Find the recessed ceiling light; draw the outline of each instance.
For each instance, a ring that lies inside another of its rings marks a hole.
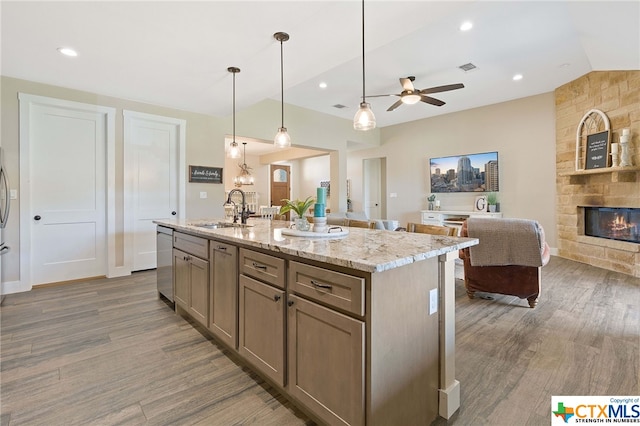
[[[516,81],[518,81],[523,79],[523,75],[521,74],[516,74],[513,76],[513,80]]]
[[[74,49],[67,47],[59,47],[57,50],[62,54],[66,56],[73,57],[79,56],[78,55],[78,54]]]
[[[319,84],[319,88],[323,89],[327,88],[327,83],[325,82],[320,82]]]
[[[469,21],[465,21],[459,26],[460,31],[468,31],[473,28],[473,23]]]

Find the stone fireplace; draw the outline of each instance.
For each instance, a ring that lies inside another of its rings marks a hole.
[[[556,212],[558,227],[558,255],[567,258],[606,269],[640,277],[640,245],[635,228],[627,223],[632,221],[637,227],[640,208],[640,102],[640,71],[613,71],[609,72],[593,72],[556,89],[556,171],[557,175]],[[584,114],[591,109],[598,109],[606,114],[610,122],[611,142],[618,142],[622,129],[630,128],[631,139],[630,146],[632,167],[622,168],[607,168],[588,170],[576,170],[576,130]],[[625,218],[626,224],[620,219],[603,219],[607,221],[613,220],[612,229],[607,231],[607,223],[601,225],[608,237],[588,235],[594,230],[586,230],[588,220],[586,208],[604,208],[613,211],[620,207],[629,209],[635,214]],[[611,238],[611,234],[617,236],[630,234],[631,238]]]

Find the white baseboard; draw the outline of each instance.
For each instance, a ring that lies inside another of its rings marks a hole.
[[[2,283],[0,290],[0,294],[4,295],[22,292],[30,291],[33,287],[31,285],[22,283],[21,281],[11,281],[9,282]]]

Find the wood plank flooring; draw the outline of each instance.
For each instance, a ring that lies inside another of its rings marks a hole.
[[[174,314],[155,292],[155,270],[121,278],[95,280],[6,296],[0,311],[0,425],[229,425],[244,424],[267,425],[300,425],[313,423],[221,346],[207,336],[200,327]],[[461,408],[451,420],[437,419],[432,425],[549,425],[552,395],[640,395],[640,279],[554,257],[543,270],[543,289],[538,306],[531,310],[524,299],[495,295],[495,300],[467,299],[462,280],[456,280],[457,376],[461,383]],[[415,424],[426,424],[420,418]]]

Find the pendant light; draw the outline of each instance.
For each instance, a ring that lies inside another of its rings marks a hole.
[[[280,48],[281,54],[281,96],[281,126],[278,131],[274,139],[274,146],[281,148],[286,148],[291,146],[291,140],[286,128],[284,125],[284,97],[283,93],[284,89],[283,76],[283,42],[289,40],[289,34],[282,32],[278,32],[274,34],[274,38],[280,42],[281,50]]]
[[[227,157],[235,159],[240,158],[240,150],[235,138],[235,84],[236,74],[240,72],[240,69],[236,67],[229,67],[228,70],[229,72],[233,73],[233,139],[231,143],[227,152]]]
[[[254,179],[249,170],[251,169],[246,163],[246,147],[247,143],[243,142],[244,155],[243,164],[239,165],[241,172],[239,175],[234,178],[234,183],[237,188],[244,185],[254,185]]]
[[[362,82],[363,93],[362,96],[362,101],[358,110],[354,118],[354,129],[364,131],[376,128],[376,121],[373,112],[370,108],[370,104],[366,102],[365,93],[365,29],[364,6],[364,0],[362,0],[362,75],[363,73]]]

